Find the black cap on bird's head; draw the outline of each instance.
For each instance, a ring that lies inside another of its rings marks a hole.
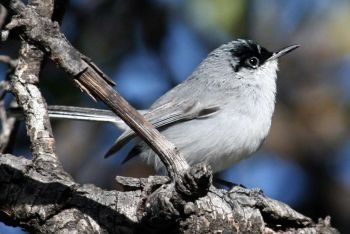
[[[278,52],[271,52],[251,40],[238,39],[232,42],[233,46],[230,50],[232,57],[236,59],[237,63],[235,67],[236,72],[242,67],[250,69],[255,69],[264,64],[265,62],[274,60],[286,54],[299,47],[299,45],[292,45],[277,51]]]

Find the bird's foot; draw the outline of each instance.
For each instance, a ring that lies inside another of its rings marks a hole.
[[[222,187],[229,189],[227,190],[231,190],[234,187],[240,186],[238,187],[246,188],[245,186],[241,184],[237,184],[226,180],[221,179],[217,177],[213,177],[213,184],[217,187],[223,188]]]

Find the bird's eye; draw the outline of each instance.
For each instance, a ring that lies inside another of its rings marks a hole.
[[[256,57],[251,57],[246,60],[246,64],[252,68],[257,68],[259,65],[259,59]]]

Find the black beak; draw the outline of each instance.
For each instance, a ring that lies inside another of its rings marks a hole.
[[[269,61],[274,60],[276,59],[300,47],[300,45],[291,45],[293,46],[289,46],[278,51],[274,53],[273,53],[271,57],[266,60]]]

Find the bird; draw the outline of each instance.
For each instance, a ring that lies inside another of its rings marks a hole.
[[[252,40],[238,39],[227,43],[214,50],[205,58],[188,78],[163,95],[151,105],[149,109],[141,112],[170,142],[174,143],[190,166],[203,162],[209,164],[214,172],[219,172],[250,155],[259,149],[267,136],[271,126],[271,121],[275,106],[277,72],[278,68],[278,58],[299,47],[299,45],[292,45],[272,53]],[[124,161],[125,162],[136,156],[141,158],[154,167],[159,174],[164,174],[166,171],[163,164],[158,157],[146,143],[139,139]],[[107,157],[115,153],[129,141],[137,136],[126,124],[120,123],[118,127],[125,131],[116,141],[107,153]]]
[[[209,54],[198,66],[188,78],[170,90],[153,103],[149,109],[138,111],[152,124],[171,142],[175,145],[190,166],[203,162],[210,165],[214,173],[220,172],[257,151],[263,143],[269,132],[276,101],[276,86],[278,66],[278,58],[296,49],[300,45],[292,45],[270,53],[270,51],[251,40],[243,39],[236,39],[220,46]],[[131,140],[135,138],[135,145],[126,157],[123,163],[135,157],[139,157],[149,164],[153,166],[158,174],[166,174],[166,168],[153,150],[143,141],[119,118],[114,113],[105,110],[87,109],[76,107],[57,107],[49,107],[49,113],[51,117],[113,122],[123,132],[108,151],[106,157],[113,155]]]

